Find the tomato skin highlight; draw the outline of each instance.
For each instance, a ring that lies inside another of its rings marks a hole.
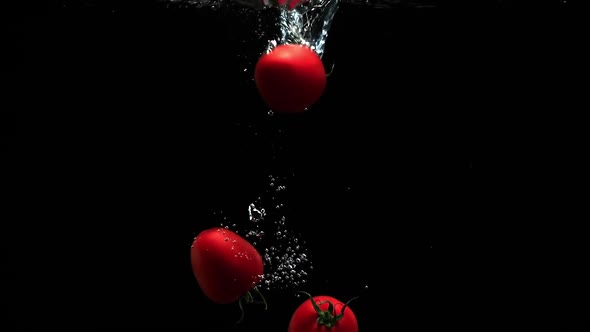
[[[263,259],[257,250],[246,240],[234,232],[224,228],[215,227],[201,232],[195,239],[191,248],[191,261],[193,272],[201,289],[206,296],[214,302],[220,304],[226,304],[236,302],[259,282],[264,270]]]
[[[358,332],[358,321],[353,311],[348,306],[344,311],[344,315],[341,320],[337,321],[333,327],[329,328],[318,323],[317,320],[319,316],[313,307],[310,299],[308,299],[297,308],[292,316],[287,332]],[[341,314],[344,303],[330,296],[314,296],[313,299],[323,311],[328,309],[329,304],[327,303],[319,304],[324,301],[330,301],[334,306],[335,315]]]
[[[268,53],[261,56],[256,65],[254,77],[258,91],[262,98],[273,111],[289,113],[301,112],[317,102],[324,92],[327,80],[325,70],[321,58],[310,48],[304,45],[292,44],[284,44],[276,47]]]

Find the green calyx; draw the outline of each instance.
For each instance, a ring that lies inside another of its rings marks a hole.
[[[255,295],[257,295],[261,299],[255,300],[254,295],[253,296],[251,291],[248,291],[245,295],[240,298],[238,302],[241,313],[240,319],[234,324],[236,325],[240,324],[243,320],[245,316],[245,310],[244,305],[255,303],[253,304],[264,304],[266,310],[268,309],[268,305],[263,295],[257,287],[254,287],[253,290],[255,291]]]
[[[341,314],[336,314],[335,310],[334,305],[331,301],[323,301],[318,304],[309,293],[304,292],[300,291],[309,297],[313,307],[317,314],[318,314],[317,323],[326,327],[331,328],[335,326],[337,322],[341,320],[344,316],[345,310],[348,306],[349,303],[358,297],[353,298],[344,304],[340,313]],[[326,310],[322,310],[319,306],[324,304],[328,302],[328,307]]]

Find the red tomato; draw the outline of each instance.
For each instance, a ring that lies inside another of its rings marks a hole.
[[[201,232],[195,239],[191,248],[191,261],[194,274],[203,293],[215,303],[224,304],[235,302],[253,288],[260,280],[264,267],[262,258],[258,251],[246,240],[228,229],[215,227]]]
[[[298,6],[300,4],[301,4],[308,1],[306,0],[278,0],[278,4],[281,6],[283,6],[287,5],[287,7],[291,10]]]
[[[303,111],[319,100],[325,90],[326,82],[326,73],[321,58],[310,48],[304,45],[284,44],[276,47],[268,53],[261,56],[256,65],[254,77],[257,88],[262,98],[273,111],[294,113]]]
[[[312,299],[308,299],[297,308],[292,317],[287,332],[358,332],[358,324],[357,319],[354,313],[350,308],[340,301],[330,296],[316,296]]]

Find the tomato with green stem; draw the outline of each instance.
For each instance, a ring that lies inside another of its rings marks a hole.
[[[238,301],[242,314],[240,321],[244,318],[243,304],[256,302],[252,291],[259,295],[266,307],[266,302],[256,287],[263,276],[264,268],[263,259],[255,247],[236,233],[228,229],[217,227],[202,231],[196,236],[191,247],[191,262],[194,275],[204,295],[214,302],[220,304],[228,304]]]
[[[354,298],[345,304],[331,296],[312,296],[306,292],[301,292],[310,298],[302,303],[295,311],[289,323],[288,332],[358,332],[358,322],[354,312],[347,306]]]

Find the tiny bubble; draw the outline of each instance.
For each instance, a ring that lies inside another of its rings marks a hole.
[[[365,285],[364,288],[366,291],[368,289],[368,285]]]

